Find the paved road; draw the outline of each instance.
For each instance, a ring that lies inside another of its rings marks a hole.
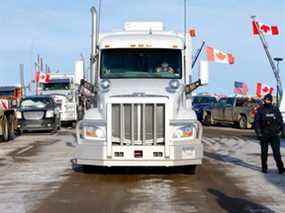
[[[65,146],[66,141],[74,140],[74,133],[70,130],[64,130],[55,135],[28,135],[22,136],[10,144],[0,144],[1,149],[12,150],[11,146],[23,145],[0,159],[0,206],[1,212],[37,212],[41,213],[50,212],[72,213],[77,212],[214,212],[273,212],[259,204],[258,198],[248,197],[245,191],[237,187],[239,180],[226,176],[227,171],[223,164],[214,163],[211,157],[207,156],[211,154],[212,150],[208,149],[204,163],[198,170],[197,175],[189,175],[176,171],[169,172],[165,170],[143,170],[139,169],[114,171],[104,171],[96,169],[89,169],[88,173],[71,171],[68,161],[72,153],[71,149]],[[236,130],[228,128],[207,128],[204,133],[205,139],[215,137],[227,137],[231,136],[243,138],[253,138],[253,132]]]

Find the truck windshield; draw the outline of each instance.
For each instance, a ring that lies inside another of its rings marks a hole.
[[[70,88],[70,80],[68,79],[58,79],[56,80],[50,80],[49,82],[45,83],[41,83],[40,86],[41,87],[43,91],[56,90],[69,90]]]
[[[218,102],[216,100],[216,98],[212,97],[194,96],[196,97],[193,97],[193,102],[191,103],[196,104],[205,104],[209,103],[210,104]]]
[[[51,98],[39,97],[30,97],[32,98],[27,98],[23,99],[20,105],[22,109],[29,108],[45,108],[47,106],[52,105],[52,101]]]
[[[181,50],[165,49],[108,49],[102,51],[101,58],[101,78],[156,78],[177,79],[181,78],[182,68],[182,59]]]

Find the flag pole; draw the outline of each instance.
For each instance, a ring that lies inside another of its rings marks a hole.
[[[253,22],[254,27],[258,30],[258,35],[265,51],[266,55],[268,59],[272,69],[277,82],[277,98],[276,102],[278,107],[280,106],[281,101],[283,97],[283,91],[282,84],[281,80],[280,75],[277,68],[269,51],[268,43],[267,43],[264,35],[262,31],[261,31],[256,23],[256,16],[254,15],[255,16],[251,16],[251,18]]]

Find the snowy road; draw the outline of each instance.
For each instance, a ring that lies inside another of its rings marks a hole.
[[[106,173],[106,171],[91,170],[87,173],[74,172],[70,170],[69,160],[73,150],[64,144],[75,139],[72,130],[63,130],[55,135],[46,134],[24,135],[9,143],[0,143],[0,213],[37,212],[43,213],[48,212],[136,212],[285,212],[285,175],[278,175],[271,156],[269,165],[270,173],[266,175],[260,174],[259,147],[252,131],[242,131],[229,128],[206,128],[203,141],[205,145],[205,160],[196,175],[187,175],[180,173],[171,173],[164,170],[148,171],[136,169],[131,171],[115,171]],[[285,143],[282,143],[283,160],[285,155]]]

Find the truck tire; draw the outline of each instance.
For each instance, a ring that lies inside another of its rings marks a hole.
[[[213,125],[212,117],[210,113],[207,113],[205,117],[204,122],[206,126],[210,126]]]
[[[14,117],[15,116],[11,115],[9,117],[9,140],[11,140],[15,139],[16,135],[15,137],[15,126]]]
[[[71,125],[72,129],[75,129],[77,124],[76,120],[75,122],[74,120]]]
[[[241,115],[238,121],[238,128],[242,129],[246,129],[247,127],[247,119],[245,115]]]
[[[9,140],[9,126],[8,121],[6,116],[4,116],[2,121],[2,125],[1,126],[3,135],[1,137],[1,141],[4,141],[5,142]]]

